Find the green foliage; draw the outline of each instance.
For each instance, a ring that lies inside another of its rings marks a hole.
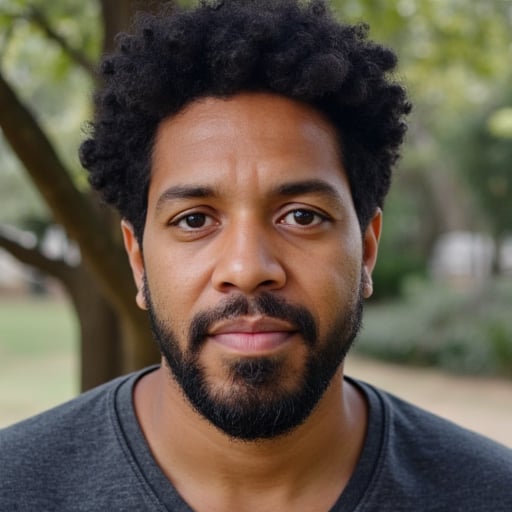
[[[492,138],[487,128],[491,113],[499,109],[502,114],[491,122],[495,130],[498,122],[501,134],[510,121],[502,107],[510,107],[510,102],[497,104],[496,99],[509,89],[512,82],[512,11],[509,0],[435,0],[422,2],[414,0],[334,0],[333,4],[342,19],[349,21],[364,21],[370,25],[370,37],[385,42],[397,50],[400,61],[398,78],[407,84],[415,108],[409,120],[410,128],[406,152],[385,209],[384,233],[375,277],[377,294],[381,297],[399,292],[404,278],[410,272],[417,273],[423,269],[436,239],[444,231],[452,229],[501,229],[512,226],[510,215],[512,189],[509,177],[512,168],[505,139]],[[442,188],[449,191],[444,198],[440,193]],[[485,112],[486,116],[474,117],[477,112]],[[491,220],[487,225],[481,221],[484,217]]]
[[[373,274],[374,290],[372,300],[380,301],[401,296],[403,292],[404,282],[412,276],[425,276],[426,263],[425,258],[420,255],[416,255],[412,252],[402,252],[389,249],[387,250],[381,250],[381,255]]]
[[[403,283],[406,278],[412,274],[419,276],[424,276],[426,272],[430,235],[424,226],[423,218],[431,218],[432,214],[429,210],[429,203],[423,190],[423,185],[410,159],[406,157],[408,161],[408,168],[406,172],[398,171],[383,211],[383,229],[379,246],[379,254],[377,264],[373,274],[374,286],[374,299],[381,300],[398,296],[402,293]]]
[[[20,172],[19,164],[15,156],[2,138],[0,136],[0,156],[1,160],[0,171],[0,214],[3,222],[13,224],[18,224],[28,218],[36,218],[49,219],[49,213],[37,191],[28,178],[24,174]]]
[[[508,105],[497,105],[495,100],[512,82],[512,13],[509,0],[434,0],[430,1],[404,0],[331,0],[331,4],[342,19],[349,22],[365,21],[370,25],[370,37],[394,46],[400,57],[399,78],[407,83],[415,107],[410,119],[410,133],[405,157],[385,209],[384,233],[375,277],[377,294],[381,297],[398,293],[402,287],[402,280],[409,273],[424,273],[432,244],[444,225],[436,209],[426,176],[445,173],[459,188],[455,197],[463,196],[467,188],[472,187],[476,198],[483,189],[479,182],[471,177],[469,167],[453,154],[468,154],[466,147],[478,148],[487,143],[483,135],[466,143],[465,135],[475,127],[467,121],[467,112],[486,112],[488,116],[479,118],[480,127],[487,126],[489,113]],[[31,107],[50,136],[62,158],[73,173],[78,187],[86,187],[85,174],[81,172],[76,152],[81,136],[82,122],[90,117],[90,97],[94,81],[54,39],[48,38],[34,13],[41,13],[50,26],[67,44],[92,62],[96,62],[101,46],[101,9],[98,1],[80,2],[73,0],[0,0],[0,65],[17,91]],[[0,143],[1,160],[6,164],[0,166],[0,215],[4,222],[42,215],[46,212],[28,185],[17,162]],[[490,196],[478,204],[486,216],[504,218],[502,224],[512,225]],[[503,190],[502,174],[487,181],[492,190]],[[498,151],[489,145],[487,163],[496,158],[505,161]],[[191,0],[177,0],[180,5],[195,3]],[[502,114],[499,126],[508,123]],[[465,141],[458,146],[455,139]]]
[[[502,99],[498,108],[484,109],[466,116],[465,120],[466,130],[461,134],[453,134],[453,146],[460,150],[455,155],[456,161],[467,177],[480,204],[491,231],[497,238],[501,238],[512,231],[512,147],[511,140],[507,136],[507,120],[512,106],[512,95],[507,91],[509,96]]]
[[[90,100],[93,82],[91,76],[54,40],[48,37],[33,13],[39,12],[54,32],[86,58],[94,62],[99,53],[101,28],[99,22],[99,5],[95,2],[75,2],[64,0],[48,2],[40,0],[0,0],[0,65],[7,78],[38,119],[54,144],[57,151],[71,172],[75,174],[78,186],[85,186],[85,180],[80,170],[77,154],[83,120],[89,116]],[[18,162],[14,159],[1,139],[0,146],[2,162],[7,161],[7,165],[0,166],[0,179],[2,195],[9,195],[5,202],[0,200],[0,213],[5,222],[45,214],[45,210],[27,183],[27,179],[20,177],[23,172]]]
[[[427,366],[437,366],[453,372],[480,374],[500,374],[512,377],[512,319],[510,315],[510,305],[512,301],[512,280],[503,279],[487,283],[468,292],[461,292],[447,286],[428,284],[421,281],[411,281],[401,301],[380,305],[368,305],[366,313],[364,327],[356,347],[359,352],[389,361]]]
[[[512,139],[512,107],[503,107],[494,112],[490,117],[487,124],[490,134],[496,137],[510,139]]]
[[[434,0],[427,2],[420,2],[413,0],[339,0],[332,2],[342,18],[352,21],[365,21],[370,25],[372,37],[386,42],[397,49],[404,67],[403,72],[415,92],[439,101],[448,99],[444,94],[449,93],[450,101],[465,100],[475,84],[464,81],[469,75],[483,83],[487,77],[504,75],[503,64],[512,53],[509,47],[511,19],[509,0]],[[456,90],[444,90],[446,86],[457,82],[463,88]]]

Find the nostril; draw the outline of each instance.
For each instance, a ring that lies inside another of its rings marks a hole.
[[[268,240],[261,240],[254,231],[249,238],[245,229],[240,236],[230,243],[224,246],[223,255],[215,262],[212,272],[212,283],[215,288],[224,292],[229,291],[235,288],[244,293],[252,293],[260,288],[267,290],[281,288],[286,281],[285,270],[274,251],[268,247]]]

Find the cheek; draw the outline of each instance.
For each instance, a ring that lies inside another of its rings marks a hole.
[[[207,272],[206,264],[196,261],[192,255],[185,256],[170,250],[156,252],[154,249],[147,251],[145,261],[145,271],[154,309],[159,318],[175,332],[180,338],[187,337],[191,318],[197,310],[204,292]]]
[[[308,295],[312,298],[319,322],[320,333],[325,333],[330,327],[335,319],[352,308],[358,300],[361,280],[361,251],[356,250],[349,253],[345,251],[338,252],[332,251],[329,256],[322,260],[324,263],[320,268],[317,263],[307,291]]]

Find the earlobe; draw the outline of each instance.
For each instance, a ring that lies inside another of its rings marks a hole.
[[[378,248],[382,225],[382,212],[380,208],[377,208],[375,213],[368,225],[364,234],[363,243],[363,269],[362,274],[363,284],[363,297],[366,299],[370,297],[373,293],[373,287],[372,274],[377,260]]]
[[[142,285],[137,291],[136,298],[135,296],[136,303],[140,309],[144,310],[148,310],[145,298],[144,289]]]
[[[125,220],[121,220],[121,227],[125,249],[127,253],[134,280],[137,288],[136,301],[137,305],[142,309],[147,309],[144,293],[144,265],[142,251],[131,224]]]

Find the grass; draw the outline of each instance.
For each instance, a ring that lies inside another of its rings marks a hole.
[[[77,326],[72,309],[64,300],[32,299],[4,299],[0,300],[0,428],[62,402],[77,394],[78,390],[77,357]]]

